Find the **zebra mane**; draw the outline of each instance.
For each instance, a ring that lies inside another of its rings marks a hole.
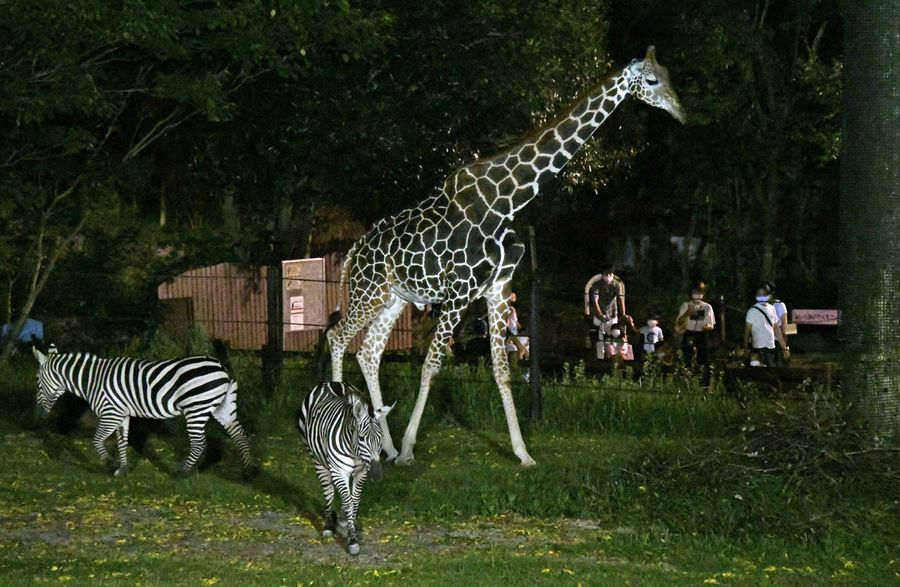
[[[357,404],[362,404],[366,409],[366,411],[370,418],[374,416],[374,409],[372,403],[365,395],[354,389],[348,390],[345,396],[347,404],[351,409]]]
[[[49,356],[52,358],[56,358],[57,360],[70,359],[88,361],[94,361],[99,359],[99,357],[91,352],[83,351],[75,351],[77,352],[55,353]]]

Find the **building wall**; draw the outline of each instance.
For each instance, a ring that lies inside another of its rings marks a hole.
[[[167,314],[165,329],[175,337],[183,336],[191,327],[199,327],[210,336],[222,339],[233,349],[246,350],[261,350],[267,339],[266,267],[249,273],[242,271],[234,264],[223,263],[185,272],[158,287],[159,300],[169,300],[170,310]],[[306,287],[285,277],[284,304],[284,351],[313,351],[327,322],[327,317],[337,306],[339,298],[343,297],[341,307],[346,308],[348,294],[340,292],[340,275],[343,256],[338,253],[324,257],[324,312],[309,311],[310,319],[302,330],[290,330],[289,303],[290,291],[304,290],[308,295],[321,296],[322,287]],[[387,344],[386,351],[407,351],[412,347],[414,323],[411,305],[400,316]],[[364,331],[354,338],[348,350],[353,354],[357,351],[363,339]],[[310,308],[322,302],[309,299]],[[317,285],[322,281],[318,274],[314,277]]]

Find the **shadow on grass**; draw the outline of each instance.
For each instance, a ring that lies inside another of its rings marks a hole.
[[[321,512],[315,508],[316,500],[310,496],[299,486],[279,476],[263,470],[259,472],[251,479],[244,482],[256,491],[276,498],[294,507],[300,515],[305,518],[316,528],[319,533],[324,529],[324,520]]]

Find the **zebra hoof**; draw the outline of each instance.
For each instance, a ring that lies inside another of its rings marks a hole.
[[[360,545],[356,542],[352,542],[348,544],[348,551],[350,555],[355,556],[359,554],[360,552]]]
[[[327,538],[331,538],[334,534],[334,530],[331,528],[325,528],[322,532],[322,537]]]
[[[113,472],[113,476],[116,477],[123,477],[127,476],[128,470],[126,467],[119,467]]]
[[[173,477],[176,479],[186,479],[194,474],[194,469],[184,469],[180,468],[173,473]]]

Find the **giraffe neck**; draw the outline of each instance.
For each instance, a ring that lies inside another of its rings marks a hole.
[[[490,209],[503,216],[511,216],[523,208],[537,196],[541,184],[558,174],[589,138],[606,120],[631,91],[631,86],[644,62],[635,62],[596,86],[566,110],[564,114],[535,133],[529,139],[502,153],[468,169],[468,178],[457,178],[463,185],[475,180],[478,184],[479,192],[487,201]],[[479,176],[491,181],[487,184],[478,180]]]

